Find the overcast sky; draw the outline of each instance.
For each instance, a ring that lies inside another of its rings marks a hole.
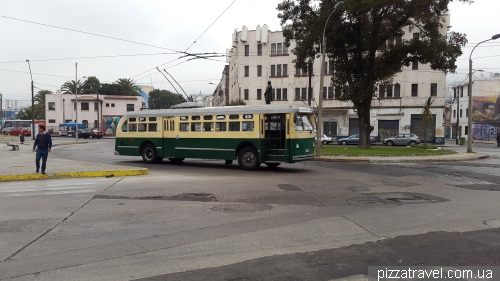
[[[267,24],[272,31],[281,30],[276,8],[280,0],[185,0],[181,1],[167,0],[88,0],[84,1],[54,0],[0,0],[0,91],[5,99],[17,99],[21,105],[30,104],[31,97],[29,68],[26,59],[30,60],[36,90],[45,89],[55,92],[64,82],[75,79],[75,63],[78,63],[78,80],[85,76],[95,76],[103,83],[113,82],[120,78],[132,78],[139,84],[152,84],[156,88],[175,91],[154,67],[166,68],[188,94],[202,93],[211,95],[216,87],[208,83],[218,84],[225,64],[225,57],[208,60],[194,60],[186,62],[176,51],[184,51],[189,47],[188,52],[197,53],[215,52],[223,55],[231,45],[231,34],[236,28],[240,31],[243,24],[252,30],[259,24]],[[458,62],[458,74],[448,80],[463,80],[468,70],[468,58],[474,44],[500,33],[499,0],[477,0],[473,5],[454,3],[450,6],[452,30],[468,34],[469,44],[463,50],[464,54]],[[474,69],[484,69],[486,77],[492,72],[500,72],[500,39],[483,44],[474,51]],[[96,36],[89,33],[116,38],[120,40]],[[67,29],[85,32],[75,32]]]

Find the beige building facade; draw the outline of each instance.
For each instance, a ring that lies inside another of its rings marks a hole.
[[[295,68],[293,61],[296,57],[293,53],[294,41],[287,48],[282,31],[269,31],[266,25],[259,26],[254,30],[249,30],[245,27],[240,31],[235,31],[232,36],[232,43],[231,48],[228,52],[229,74],[229,102],[243,100],[247,105],[265,104],[264,92],[269,80],[273,88],[273,104],[309,104],[308,96],[309,78],[306,72]],[[381,139],[400,133],[414,133],[431,142],[444,143],[443,116],[445,100],[446,78],[444,73],[431,70],[428,65],[415,63],[405,68],[393,78],[393,85],[387,88],[381,87],[372,102],[371,117],[371,123],[375,128],[370,135]],[[329,62],[325,61],[325,69],[323,95],[323,117],[322,132],[330,136],[341,137],[359,133],[359,121],[351,102],[344,102],[336,99],[334,88],[330,86],[333,73],[329,68]],[[314,61],[311,81],[312,93],[311,106],[317,111],[319,94],[321,63],[319,58]],[[434,101],[432,113],[436,116],[430,127],[425,128],[420,116],[423,104],[428,97],[433,97]],[[410,39],[419,34],[406,34],[404,39]],[[445,23],[441,31],[445,34],[449,24]]]

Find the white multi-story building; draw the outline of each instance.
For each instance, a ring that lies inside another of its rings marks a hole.
[[[273,104],[308,104],[308,97],[309,77],[304,71],[295,68],[293,61],[296,57],[291,50],[296,46],[293,40],[287,48],[282,31],[269,31],[266,25],[257,26],[256,30],[249,30],[245,27],[239,32],[235,31],[232,36],[232,48],[228,51],[229,73],[229,102],[242,100],[247,104],[265,104],[264,92],[269,80],[273,88]],[[401,133],[415,133],[423,139],[438,143],[444,143],[443,114],[445,99],[446,82],[444,73],[432,70],[429,66],[416,62],[405,68],[393,78],[393,85],[387,87],[380,87],[377,97],[372,101],[371,118],[371,123],[375,128],[371,135],[381,139]],[[330,86],[333,73],[327,60],[325,67],[323,95],[323,117],[322,132],[330,136],[346,136],[359,133],[359,120],[351,102],[344,102],[337,99],[334,88]],[[313,64],[313,69],[311,82],[312,94],[311,106],[316,108],[319,95],[320,75],[320,59],[316,59]],[[432,112],[435,116],[426,129],[421,117],[421,113],[424,102],[429,96],[434,98]],[[407,33],[405,39],[414,38],[420,34]],[[448,22],[442,27],[442,33],[446,34]],[[425,131],[429,132],[425,138]]]
[[[492,77],[486,78],[480,78],[473,76],[472,93],[472,111],[473,139],[480,140],[488,140],[495,139],[498,132],[500,132],[500,73],[495,73]],[[450,111],[451,115],[451,128],[452,136],[457,137],[457,129],[458,131],[458,137],[469,138],[469,132],[468,124],[469,114],[469,94],[468,89],[469,83],[467,78],[464,82],[451,86],[454,98]]]
[[[116,126],[122,116],[129,112],[141,110],[144,100],[143,96],[126,96],[104,95],[99,95],[99,99],[96,95],[78,95],[78,102],[75,95],[62,94],[58,90],[57,94],[45,95],[46,110],[46,120],[47,129],[57,133],[60,128],[59,124],[63,124],[72,121],[76,123],[76,119],[78,116],[78,124],[83,124],[85,128],[94,129],[99,129],[106,136],[114,136]]]

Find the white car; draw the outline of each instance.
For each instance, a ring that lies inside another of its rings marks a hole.
[[[330,144],[334,142],[335,141],[335,137],[331,138],[333,137],[329,137],[324,134],[322,134],[321,140],[322,144]]]

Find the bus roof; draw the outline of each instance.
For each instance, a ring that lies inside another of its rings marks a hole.
[[[124,118],[133,117],[152,117],[171,116],[194,115],[203,115],[226,114],[255,114],[262,113],[266,114],[279,113],[290,113],[292,112],[309,113],[313,112],[312,108],[306,105],[302,106],[296,105],[249,105],[247,106],[236,106],[214,107],[192,108],[169,109],[146,110],[128,113],[122,117]]]

